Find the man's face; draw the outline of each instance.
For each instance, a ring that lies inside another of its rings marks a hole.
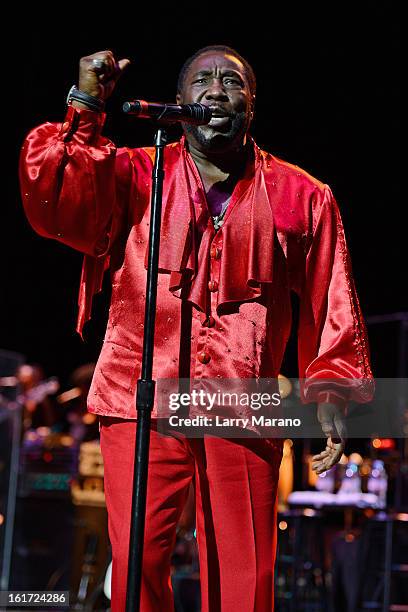
[[[243,144],[252,119],[253,99],[249,86],[245,68],[241,62],[233,56],[219,51],[211,51],[205,53],[194,60],[186,73],[182,92],[177,95],[177,103],[183,104],[200,103],[211,108],[213,116],[209,124],[200,126],[185,124],[183,125],[187,140],[198,149],[204,152],[222,152],[231,150]]]

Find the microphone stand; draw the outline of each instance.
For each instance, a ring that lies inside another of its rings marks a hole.
[[[153,408],[155,391],[155,382],[152,377],[157,288],[161,221],[162,199],[164,172],[163,168],[164,148],[167,142],[167,135],[163,127],[158,126],[155,136],[155,158],[152,176],[152,188],[148,259],[142,364],[141,371],[141,377],[137,382],[136,406],[137,416],[136,441],[134,465],[131,521],[127,585],[126,612],[140,612],[140,603],[145,520],[151,419],[151,413]]]

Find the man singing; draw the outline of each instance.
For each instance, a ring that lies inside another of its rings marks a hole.
[[[314,457],[313,467],[319,474],[338,462],[344,447],[344,415],[347,401],[369,401],[373,388],[366,333],[354,285],[339,209],[329,188],[300,169],[259,149],[248,133],[254,111],[256,80],[250,64],[230,47],[212,46],[200,50],[184,64],[178,79],[177,103],[200,103],[213,109],[210,124],[201,126],[183,125],[184,134],[180,141],[166,146],[153,379],[230,379],[277,378],[291,327],[290,290],[294,290],[300,298],[299,347],[299,376],[305,380],[304,401],[318,403],[318,416],[327,439],[325,451]],[[21,180],[24,205],[30,223],[40,235],[61,241],[85,253],[79,299],[78,332],[90,315],[93,294],[100,290],[104,269],[111,268],[112,296],[107,330],[88,399],[88,410],[99,415],[110,535],[113,556],[112,612],[124,612],[125,606],[136,417],[135,392],[141,366],[153,148],[120,149],[100,134],[105,120],[104,104],[129,60],[117,61],[111,51],[102,51],[81,59],[78,89],[71,90],[65,122],[39,126],[27,136],[21,156]],[[174,609],[170,577],[170,561],[177,525],[191,482],[195,485],[197,534],[203,612],[263,612],[273,610],[273,577],[276,543],[276,490],[282,451],[281,440],[261,437],[233,439],[207,436],[197,439],[158,433],[156,404],[152,416],[141,605],[143,612],[166,612]],[[322,379],[332,379],[331,388],[325,388]]]

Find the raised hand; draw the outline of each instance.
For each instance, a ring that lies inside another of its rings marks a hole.
[[[105,100],[111,95],[120,76],[130,63],[129,59],[116,60],[111,50],[106,50],[81,58],[79,68],[79,75],[78,88],[89,95]],[[87,108],[81,102],[73,101],[71,105],[81,108]]]

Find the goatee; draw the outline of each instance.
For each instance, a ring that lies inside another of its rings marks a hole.
[[[234,114],[228,130],[224,131],[220,131],[209,126],[199,126],[188,124],[183,124],[183,128],[185,132],[193,137],[203,150],[214,152],[221,152],[230,149],[232,143],[240,141],[246,132],[249,126],[249,119],[245,111]]]

